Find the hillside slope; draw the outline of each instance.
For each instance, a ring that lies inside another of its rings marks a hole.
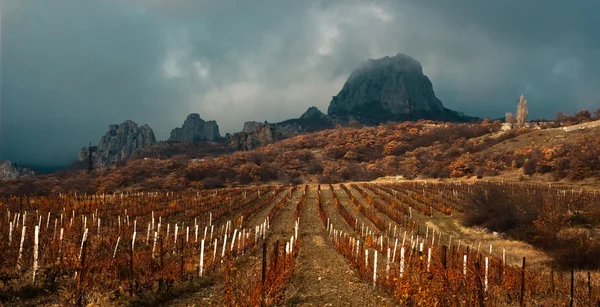
[[[596,185],[600,174],[600,149],[599,126],[590,123],[567,129],[517,129],[502,131],[500,122],[486,121],[472,124],[419,121],[368,127],[331,129],[293,137],[252,150],[229,153],[220,145],[213,148],[199,148],[192,150],[184,146],[174,147],[166,142],[161,151],[169,154],[160,158],[147,154],[133,155],[140,158],[88,174],[83,171],[42,176],[29,179],[8,181],[0,189],[4,194],[33,192],[38,194],[75,191],[86,192],[100,191],[109,192],[124,190],[179,190],[278,182],[284,184],[307,182],[330,183],[352,181],[367,181],[386,176],[402,176],[406,178],[463,178],[476,177],[574,182]]]

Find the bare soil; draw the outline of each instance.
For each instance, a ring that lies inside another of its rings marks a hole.
[[[344,257],[333,246],[321,221],[318,214],[317,193],[316,186],[308,192],[306,203],[300,216],[300,237],[301,247],[296,266],[296,273],[293,277],[286,291],[287,300],[285,305],[294,306],[392,306],[393,302],[384,291],[362,281],[357,274],[349,265]],[[333,206],[326,206],[331,222],[344,231],[351,233],[351,229],[336,211],[331,210]],[[324,201],[331,201],[332,193],[328,190],[322,194]]]

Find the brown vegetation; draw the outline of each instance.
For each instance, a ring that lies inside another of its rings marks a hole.
[[[160,152],[171,156],[165,159],[147,158],[130,160],[123,164],[92,172],[65,172],[28,179],[5,182],[0,188],[1,194],[39,194],[74,192],[111,192],[127,190],[179,190],[278,182],[286,185],[307,182],[334,183],[348,181],[368,181],[383,176],[401,175],[405,178],[450,178],[495,176],[522,168],[523,175],[550,174],[548,178],[574,181],[599,177],[600,163],[596,158],[600,153],[600,139],[594,132],[562,132],[554,130],[513,129],[501,132],[501,122],[487,120],[479,123],[463,124],[422,121],[357,128],[345,127],[300,135],[249,151],[242,151],[226,154],[216,145],[202,146],[187,152],[182,144],[160,144]],[[572,117],[561,118],[560,125],[595,118],[583,110]],[[154,157],[156,153],[149,151],[137,155]]]
[[[594,231],[600,226],[600,197],[595,192],[581,191],[571,191],[541,186],[485,183],[474,186],[466,204],[463,219],[464,223],[469,226],[481,226],[493,231],[502,232],[516,239],[531,243],[547,251],[553,255],[556,262],[562,267],[582,269],[600,269],[600,244]]]

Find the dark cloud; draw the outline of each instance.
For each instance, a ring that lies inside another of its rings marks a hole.
[[[58,0],[48,1],[0,0],[2,12],[1,65],[1,130],[2,158],[37,164],[65,164],[73,160],[79,147],[90,141],[96,142],[110,123],[119,123],[127,119],[150,124],[159,139],[167,139],[170,129],[181,125],[187,113],[198,112],[205,119],[216,119],[224,132],[237,132],[247,120],[278,121],[297,116],[313,104],[326,111],[331,96],[337,94],[351,70],[364,60],[404,52],[423,63],[424,71],[432,80],[436,93],[446,106],[472,115],[498,117],[514,109],[520,93],[528,98],[531,117],[553,117],[556,111],[574,112],[579,109],[599,107],[600,42],[597,38],[600,24],[596,13],[600,5],[593,1],[468,1],[464,0],[394,1],[356,0],[286,1],[130,0]]]

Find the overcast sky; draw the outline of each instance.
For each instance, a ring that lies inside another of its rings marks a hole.
[[[600,1],[518,0],[491,1],[481,0],[411,0],[405,1],[351,0],[253,1],[201,0],[0,0],[1,18],[0,67],[1,158],[29,164],[62,165],[75,161],[79,148],[92,141],[95,145],[111,124],[130,119],[153,128],[158,139],[167,139],[171,129],[181,125],[188,113],[197,112],[206,120],[217,120],[222,133],[239,131],[245,121],[254,120],[274,122],[298,116],[313,105],[325,112],[332,96],[336,95],[354,67],[369,58],[406,53],[421,62],[425,73],[432,81],[436,93],[446,107],[479,117],[501,117],[507,111],[514,111],[520,94],[524,94],[530,105],[530,117],[554,118],[556,111],[572,113],[580,109],[600,109]]]

